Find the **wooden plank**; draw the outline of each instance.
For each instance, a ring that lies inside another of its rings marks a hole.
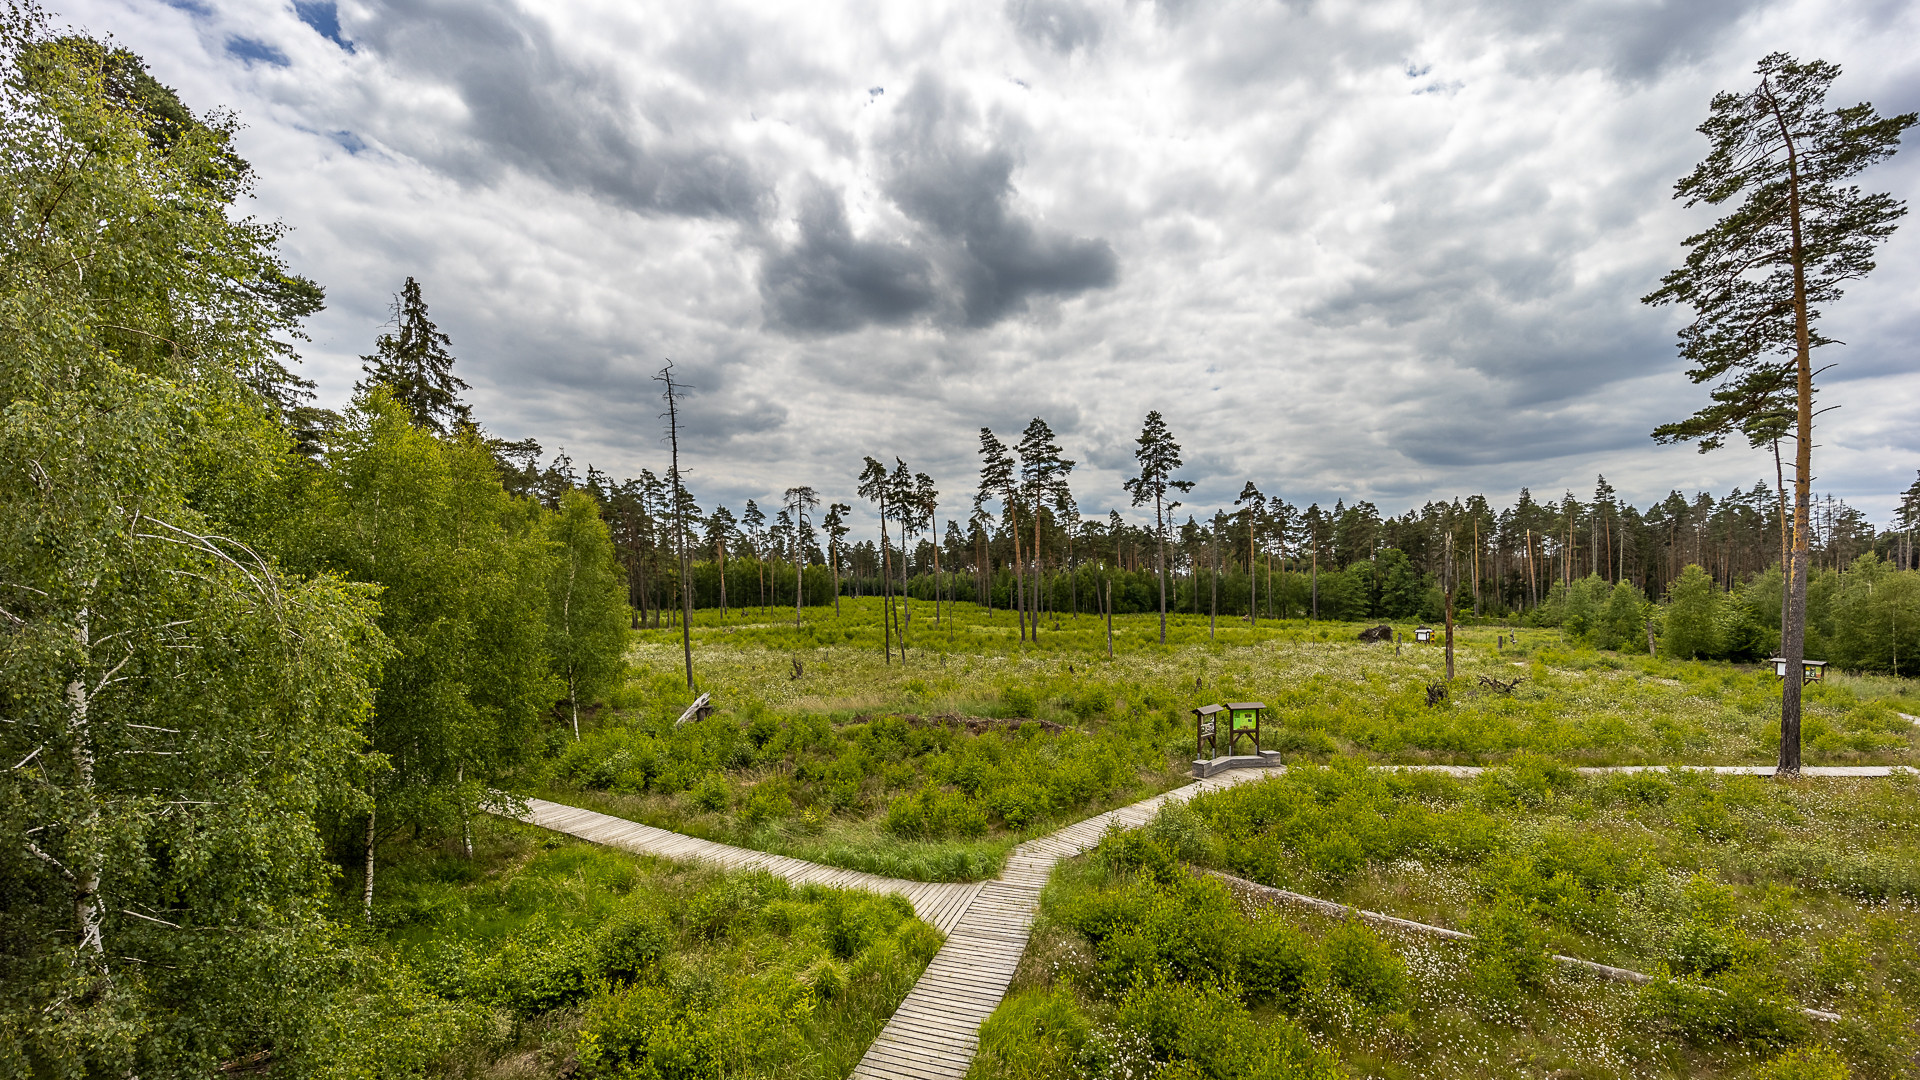
[[[887,1058],[906,1057],[915,1062],[952,1062],[964,1070],[970,1063],[970,1055],[962,1048],[955,1047],[945,1033],[926,1035],[902,1031],[898,1036],[876,1041],[874,1047],[876,1057]]]

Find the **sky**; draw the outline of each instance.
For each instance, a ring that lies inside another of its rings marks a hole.
[[[974,0],[958,3],[426,0],[52,0],[55,19],[133,49],[196,110],[232,109],[258,180],[249,213],[287,225],[286,260],[329,294],[301,352],[324,406],[343,407],[405,277],[417,277],[483,425],[620,478],[666,465],[657,372],[668,357],[690,392],[682,410],[685,475],[703,506],[773,500],[796,484],[849,504],[863,457],[903,458],[961,512],[977,483],[979,429],[1012,442],[1035,416],[1057,432],[1083,512],[1130,511],[1122,488],[1145,413],[1158,409],[1183,447],[1190,511],[1228,506],[1246,481],[1299,505],[1368,499],[1392,515],[1434,498],[1592,495],[1597,473],[1642,506],[1667,494],[1773,482],[1772,457],[1741,447],[1704,455],[1648,436],[1706,403],[1674,346],[1687,312],[1640,304],[1714,212],[1670,197],[1707,145],[1696,131],[1715,92],[1750,88],[1758,58],[1777,50],[1841,64],[1832,104],[1871,101],[1884,115],[1920,108],[1920,3],[1676,0],[1325,3],[1231,0]],[[1880,251],[1878,270],[1829,310],[1815,484],[1885,521],[1920,466],[1920,222],[1911,221]],[[1908,200],[1920,195],[1920,148],[1912,145],[1861,182]]]

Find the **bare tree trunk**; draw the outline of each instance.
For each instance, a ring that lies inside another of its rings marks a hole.
[[[911,622],[909,579],[910,560],[909,559],[906,516],[903,514],[900,522],[902,534],[901,563],[901,606],[903,617],[900,636],[903,661],[905,654],[907,632],[910,628]]]
[[[1009,500],[1009,513],[1010,531],[1014,546],[1014,557],[1010,568],[1013,576],[1013,596],[1017,619],[1020,629],[1020,641],[1025,642],[1027,638],[1027,614],[1025,606],[1022,556],[1019,527],[1017,521],[1017,507]]]
[[[1788,150],[1789,184],[1789,212],[1792,228],[1792,259],[1796,337],[1796,389],[1797,393],[1795,505],[1792,548],[1788,571],[1789,592],[1781,655],[1786,662],[1786,675],[1783,681],[1781,737],[1777,773],[1797,778],[1801,768],[1801,731],[1807,587],[1810,551],[1807,526],[1810,494],[1813,415],[1813,388],[1796,149],[1782,119],[1779,125]]]
[[[681,623],[686,680],[689,692],[696,689],[691,651],[690,632],[691,600],[690,553],[688,548],[683,493],[686,489],[678,462],[677,397],[671,374],[670,361],[660,376],[665,385],[665,395],[668,407],[672,475],[671,496],[675,518],[675,533],[679,567],[678,589],[681,600]]]
[[[1451,559],[1451,545],[1452,535],[1450,531],[1447,535],[1447,552],[1443,576],[1445,628],[1445,665],[1447,682],[1451,682],[1455,676],[1454,647],[1453,591],[1451,577],[1453,565]]]
[[[1113,645],[1113,613],[1111,593],[1111,576],[1105,583],[1105,606],[1107,650],[1109,660],[1113,659],[1114,652]]]
[[[1476,513],[1473,523],[1473,530],[1474,544],[1472,562],[1473,588],[1473,615],[1477,618],[1481,613],[1481,588],[1479,563],[1480,547],[1478,541],[1478,518]]]
[[[1791,577],[1789,573],[1789,528],[1787,516],[1787,497],[1778,442],[1777,437],[1770,442],[1776,467],[1776,486],[1781,554],[1780,563],[1782,571],[1782,608],[1780,626],[1782,646],[1786,640],[1787,613],[1790,601]]]
[[[1161,494],[1156,490],[1156,536],[1158,544],[1158,569],[1160,604],[1160,644],[1166,644],[1167,591],[1167,580],[1165,526]]]
[[[1033,639],[1037,644],[1039,628],[1039,613],[1041,605],[1040,593],[1042,572],[1040,540],[1039,498],[1036,494],[1036,507],[1033,516],[1033,543],[1031,554],[1033,565]]]

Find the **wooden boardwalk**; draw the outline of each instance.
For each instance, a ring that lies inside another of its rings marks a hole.
[[[933,883],[890,878],[722,844],[680,834],[588,810],[529,797],[525,821],[550,830],[630,852],[707,863],[738,870],[763,870],[798,885],[812,883],[833,887],[902,894],[911,902],[918,917],[951,935],[971,902],[983,889],[983,883]]]
[[[977,1048],[979,1027],[1001,1002],[1024,953],[1042,891],[1056,863],[1096,847],[1111,824],[1134,828],[1152,819],[1162,804],[1260,777],[1259,770],[1245,770],[1195,782],[1123,808],[1104,813],[1015,847],[999,879],[988,882],[851,1075],[856,1080],[942,1080],[965,1077]]]

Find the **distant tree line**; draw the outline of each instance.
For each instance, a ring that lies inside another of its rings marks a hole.
[[[1169,610],[1204,614],[1213,609],[1216,576],[1221,616],[1340,619],[1438,617],[1440,581],[1454,581],[1459,613],[1508,618],[1547,608],[1576,581],[1626,582],[1648,599],[1661,598],[1689,566],[1699,566],[1719,589],[1730,592],[1781,563],[1779,494],[1764,481],[1720,495],[1674,493],[1642,508],[1625,501],[1602,476],[1589,500],[1568,493],[1544,502],[1524,488],[1510,505],[1497,509],[1484,494],[1433,502],[1387,517],[1370,501],[1300,507],[1248,481],[1238,504],[1168,527]],[[939,598],[1047,613],[1093,613],[1109,580],[1116,614],[1157,611],[1156,529],[1124,519],[1118,510],[1082,517],[1070,491],[1038,502],[1017,491],[1012,502],[964,504],[935,537],[931,525],[888,536],[850,540],[844,522],[847,505],[834,503],[821,526],[797,526],[785,509],[770,518],[754,499],[738,515],[725,505],[704,512],[690,493],[679,495],[700,536],[692,583],[694,607],[765,611],[794,605],[796,563],[802,567],[805,604],[830,604],[834,596],[882,595],[890,573],[896,591],[926,602]],[[627,575],[637,619],[651,626],[676,605],[679,585],[672,557],[673,498],[651,470],[616,486],[594,468],[578,475],[564,454],[540,471],[523,457],[509,464],[508,486],[551,504],[566,490],[585,491],[602,508]],[[1811,544],[1815,568],[1844,573],[1861,554],[1875,554],[1895,570],[1920,567],[1913,539],[1920,524],[1919,479],[1906,492],[1894,524],[1879,530],[1845,500],[1825,495],[1814,501]]]

